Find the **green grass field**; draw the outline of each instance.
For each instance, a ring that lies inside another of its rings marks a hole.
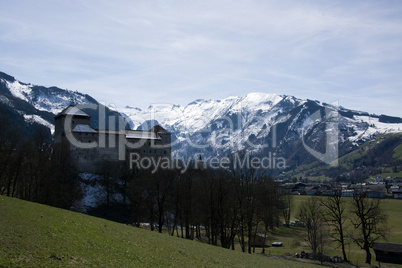
[[[311,267],[315,265],[298,262],[253,255],[174,237],[113,222],[69,211],[12,198],[0,196],[0,267],[43,267],[70,266],[81,267],[85,266],[108,267],[152,267],[156,266],[203,267],[217,266],[222,267]]]
[[[290,257],[294,257],[295,253],[299,253],[302,251],[311,252],[311,249],[306,244],[303,236],[305,229],[303,228],[294,228],[280,227],[268,234],[267,246],[273,242],[278,241],[283,242],[283,247],[270,247],[266,248],[266,254],[270,255]],[[382,240],[378,242],[384,242],[402,244],[402,227],[400,224],[402,221],[402,200],[384,199],[383,207],[388,215],[388,225],[390,232],[386,240]],[[353,264],[363,267],[371,267],[365,264],[365,252],[352,243],[350,243],[346,248],[348,259],[352,261]],[[301,196],[294,196],[294,206],[292,212],[292,221],[298,219],[297,214],[298,211],[302,202],[306,200],[312,196],[299,195]],[[335,243],[328,243],[325,249],[325,254],[331,256],[342,256],[341,250],[339,249]],[[379,265],[375,260],[374,251],[372,251],[372,264]],[[256,255],[262,253],[262,248],[256,248],[255,251]],[[235,245],[237,251],[241,252],[241,247],[237,242]],[[387,267],[387,266],[381,263],[381,267]],[[402,267],[397,265],[392,265],[392,267]],[[352,198],[346,198],[347,202]],[[315,198],[323,198],[321,197],[312,197]]]
[[[275,248],[270,254],[288,255],[292,255],[296,252],[300,252],[302,250],[311,251],[306,245],[302,236],[303,228],[291,228],[281,227],[272,234],[271,239],[285,242],[283,248]],[[388,224],[389,234],[386,240],[382,240],[378,242],[385,242],[389,243],[402,244],[402,200],[388,199],[384,199],[383,207],[388,216]],[[365,252],[353,244],[349,244],[346,249],[348,257],[354,264],[364,265],[365,257]],[[307,200],[311,196],[295,196],[294,202],[294,206],[292,214],[292,220],[297,219],[297,212],[302,202]],[[326,254],[333,256],[341,256],[341,250],[336,248],[336,244],[332,243],[327,245]],[[375,255],[373,250],[372,252],[372,264],[379,264],[375,262]],[[345,198],[349,201],[352,198]],[[317,199],[321,197],[313,197]]]
[[[199,266],[252,267],[312,267],[312,264],[269,258],[257,255],[251,255],[240,252],[240,246],[236,245],[236,252],[218,247],[153,232],[81,214],[8,197],[0,196],[0,266],[10,267],[88,266],[115,266],[119,267],[158,266],[184,266],[188,267]],[[292,257],[296,252],[309,251],[302,237],[303,229],[281,227],[269,234],[269,243],[275,241],[282,241],[285,245],[279,248],[271,247],[266,249],[266,254]],[[389,214],[388,224],[390,232],[387,242],[402,244],[402,200],[395,200],[389,199],[384,201],[384,209]],[[347,247],[347,254],[354,264],[363,265],[365,256],[364,252],[352,244]],[[292,219],[297,219],[297,211],[301,203],[310,196],[295,196],[295,202]],[[326,254],[332,256],[341,255],[340,250],[335,248],[335,244],[329,244],[326,250]],[[373,252],[372,264],[377,264]],[[257,248],[255,253],[261,253],[261,248]]]
[[[393,157],[396,158],[402,159],[402,144],[400,145],[396,148],[395,148],[394,152]]]

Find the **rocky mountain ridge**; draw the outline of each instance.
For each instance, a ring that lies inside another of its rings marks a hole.
[[[108,114],[121,115],[127,122],[127,126],[116,126],[116,128],[147,129],[159,124],[172,133],[172,151],[173,157],[187,159],[208,159],[212,157],[229,157],[236,153],[248,154],[260,157],[283,158],[286,162],[286,168],[290,169],[319,160],[324,163],[336,166],[338,158],[358,148],[363,143],[380,135],[402,132],[402,118],[383,115],[371,115],[365,112],[355,111],[338,106],[313,100],[304,100],[291,96],[262,93],[250,93],[243,97],[232,96],[221,100],[196,100],[184,106],[169,104],[154,104],[143,110],[129,106],[123,108],[109,107]],[[31,131],[36,127],[44,127],[53,132],[53,116],[70,104],[100,104],[89,95],[53,87],[48,88],[23,83],[4,73],[0,73],[0,107],[2,111],[26,126]],[[90,111],[93,118],[94,128],[97,128],[97,111]]]

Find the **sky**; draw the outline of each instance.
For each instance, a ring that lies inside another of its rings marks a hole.
[[[402,35],[402,0],[353,1],[313,0],[266,1],[260,0],[207,0],[199,1],[177,0],[106,0],[87,1],[69,0],[0,0],[0,70],[13,76],[20,81],[37,85],[55,86],[88,94],[104,104],[122,107],[127,105],[143,108],[155,103],[178,104],[184,105],[196,99],[222,99],[231,96],[243,96],[252,92],[274,93],[330,103],[337,102],[345,108],[402,117]]]

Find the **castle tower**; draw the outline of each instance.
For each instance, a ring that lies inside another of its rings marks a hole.
[[[60,143],[65,135],[66,131],[71,131],[78,125],[85,125],[89,126],[90,124],[91,118],[88,114],[74,106],[70,105],[57,115],[55,117],[55,125],[54,142],[56,143]],[[64,129],[66,128],[65,124],[66,120],[71,120],[71,129]]]
[[[155,144],[158,145],[162,145],[161,151],[160,149],[158,153],[159,155],[159,157],[166,157],[171,158],[171,133],[169,132],[159,125],[156,125],[149,130],[149,132],[153,132],[161,138],[162,139]]]

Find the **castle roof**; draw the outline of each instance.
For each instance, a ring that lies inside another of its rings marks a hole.
[[[86,124],[78,124],[74,127],[73,132],[84,133],[97,133],[97,131],[93,129],[93,128]]]
[[[156,132],[150,131],[142,131],[132,130],[128,130],[126,133],[126,138],[129,139],[142,139],[157,140],[161,140],[161,138]]]
[[[73,115],[77,116],[90,117],[89,115],[75,106],[70,105],[58,114],[57,113],[56,118],[65,115]]]
[[[149,131],[153,132],[158,133],[170,134],[170,132],[169,132],[165,129],[159,125],[156,125],[149,130]]]

